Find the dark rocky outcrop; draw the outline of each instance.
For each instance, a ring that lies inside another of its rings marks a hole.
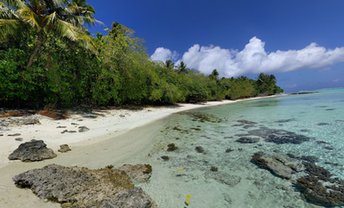
[[[252,156],[251,161],[253,163],[259,167],[263,169],[269,170],[272,174],[281,178],[286,179],[291,179],[293,174],[296,172],[301,172],[304,168],[301,162],[286,156],[275,154],[270,155],[262,152],[257,152]]]
[[[269,170],[272,174],[285,179],[296,179],[291,181],[294,185],[297,191],[299,191],[307,202],[326,207],[344,206],[344,180],[334,178],[330,172],[324,168],[319,166],[312,162],[316,159],[312,156],[308,157],[297,157],[291,154],[287,155],[269,155],[261,152],[257,152],[252,157],[251,161],[259,167],[265,169]]]
[[[20,160],[25,162],[40,161],[47,159],[50,159],[56,157],[56,154],[51,149],[47,148],[47,145],[41,140],[32,140],[32,141],[21,144],[19,146],[14,152],[9,155],[8,159],[11,160]]]
[[[326,207],[344,206],[344,181],[340,180],[336,180],[329,184],[329,181],[325,181],[319,180],[319,178],[310,174],[309,176],[305,176],[298,179],[296,185],[297,189],[301,192],[307,201],[314,204]]]
[[[261,127],[261,128],[248,131],[249,135],[261,137],[267,142],[270,142],[278,144],[301,144],[301,143],[309,141],[311,138],[308,137],[303,135],[297,134],[296,133],[280,129],[272,129],[265,127]]]
[[[68,144],[62,144],[64,145],[60,145],[60,150],[59,148],[58,152],[65,153],[69,151],[71,151],[71,150]]]
[[[237,138],[236,142],[247,144],[250,144],[259,142],[260,139],[256,137],[242,137],[238,139]]]
[[[65,167],[57,165],[49,165],[40,169],[36,169],[25,172],[14,177],[13,179],[17,187],[22,188],[29,188],[40,198],[60,203],[63,208],[95,207],[106,208],[156,208],[156,205],[152,199],[140,188],[135,187],[126,172],[120,170],[107,168],[95,170],[91,170],[86,168],[74,167]]]

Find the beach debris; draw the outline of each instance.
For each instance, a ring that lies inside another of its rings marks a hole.
[[[77,131],[82,132],[86,132],[90,130],[88,127],[84,126],[82,126],[78,127],[79,130]]]
[[[241,137],[235,141],[241,143],[246,144],[250,144],[259,142],[260,139],[256,137]]]
[[[68,144],[64,144],[60,145],[60,150],[59,148],[58,152],[65,153],[69,151],[71,151],[71,150]]]
[[[15,141],[23,141],[23,138],[15,138]]]
[[[184,208],[187,208],[191,203],[191,198],[192,198],[190,194],[187,194],[185,197],[184,206],[185,204]]]
[[[67,126],[58,126],[55,128],[67,128]]]
[[[148,164],[138,164],[134,165],[130,164],[124,164],[124,165],[118,168],[118,170],[121,170],[127,173],[131,180],[135,183],[141,183],[146,182],[151,178],[152,172],[152,166]]]
[[[8,158],[10,160],[20,160],[24,162],[28,162],[41,161],[47,159],[51,159],[57,156],[53,151],[52,149],[47,148],[47,145],[41,140],[32,140],[29,142],[23,143],[19,145],[19,147],[10,154]]]
[[[200,153],[204,153],[205,151],[203,147],[201,146],[196,146],[195,148],[196,152]]]
[[[71,125],[72,125],[76,126],[80,124],[75,123],[71,123]]]
[[[173,143],[171,143],[167,145],[167,151],[169,151],[169,152],[177,150],[179,148]]]
[[[127,173],[121,170],[105,168],[94,170],[82,167],[68,167],[52,164],[39,169],[30,170],[13,177],[13,180],[17,187],[22,188],[30,188],[39,198],[49,200],[55,202],[60,203],[62,207],[99,207],[144,208],[156,208],[157,206],[153,200],[141,188],[135,187]]]

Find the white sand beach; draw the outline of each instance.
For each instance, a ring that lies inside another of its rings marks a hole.
[[[17,126],[9,128],[8,131],[3,132],[4,136],[0,137],[0,207],[59,207],[59,204],[45,202],[39,199],[29,190],[25,190],[16,188],[12,180],[13,176],[30,169],[39,168],[52,163],[70,166],[86,166],[90,168],[99,168],[104,167],[109,164],[115,165],[119,165],[130,158],[135,157],[137,152],[143,153],[149,150],[154,141],[153,133],[159,129],[159,120],[164,118],[174,113],[198,108],[235,103],[243,100],[238,100],[234,101],[208,102],[204,104],[180,104],[179,107],[149,107],[139,111],[125,110],[106,110],[99,113],[104,114],[95,118],[84,118],[81,114],[73,113],[67,120],[53,120],[42,116],[38,116],[41,124],[33,125]],[[48,147],[53,149],[58,156],[54,159],[31,163],[26,163],[19,161],[9,161],[7,156],[17,148],[20,143],[29,141],[33,139],[44,140]],[[60,144],[67,144],[71,146],[72,151],[67,153],[61,153],[57,152]],[[23,138],[22,142],[16,141],[15,137],[7,135],[16,133],[22,134],[18,137]],[[78,126],[85,126],[90,129],[85,132],[78,132]],[[65,130],[75,130],[75,133],[60,133]],[[57,128],[57,126],[66,126],[66,128]],[[146,124],[150,124],[156,122],[147,128]],[[261,99],[259,98],[251,98],[246,100]],[[141,137],[146,139],[137,139]]]

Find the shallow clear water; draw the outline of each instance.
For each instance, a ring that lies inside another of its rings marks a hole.
[[[319,158],[318,164],[344,180],[344,148],[344,89],[330,89],[322,90],[315,94],[284,96],[251,101],[246,101],[228,105],[199,109],[174,115],[165,120],[163,126],[155,137],[156,143],[148,155],[137,158],[133,162],[147,162],[152,164],[154,170],[150,183],[141,186],[156,200],[159,206],[168,208],[183,207],[207,208],[222,207],[317,207],[302,200],[299,192],[295,191],[290,182],[276,177],[266,170],[259,169],[250,162],[252,154],[259,151],[289,153],[299,156],[315,156]],[[285,130],[309,137],[310,140],[301,144],[279,144],[266,142],[262,139],[256,144],[243,144],[235,141],[243,134],[255,129],[265,128]],[[167,145],[172,142],[179,148],[175,151],[171,152],[166,151]],[[199,153],[195,150],[195,146],[203,146],[205,153]],[[188,206],[184,204],[187,195],[191,196],[190,202]],[[238,120],[250,121],[255,123],[242,125]],[[212,166],[218,167],[218,172],[209,171]],[[163,161],[160,156],[169,156],[169,161]],[[202,115],[206,115],[210,120],[202,120]]]

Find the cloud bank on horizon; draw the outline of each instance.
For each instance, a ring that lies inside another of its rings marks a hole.
[[[160,62],[158,61],[174,60],[178,62],[182,61],[190,68],[195,69],[205,74],[210,74],[213,69],[217,69],[221,76],[227,77],[238,76],[251,73],[259,73],[263,72],[267,73],[292,71],[302,69],[315,69],[329,66],[337,63],[344,62],[344,47],[340,47],[333,49],[328,49],[313,43],[300,50],[291,50],[283,51],[279,50],[272,52],[266,52],[265,47],[265,42],[254,36],[241,51],[230,49],[225,49],[218,46],[202,46],[196,44],[189,48],[183,55],[181,59],[177,60],[178,53],[162,47],[157,48],[150,58],[154,61]]]

